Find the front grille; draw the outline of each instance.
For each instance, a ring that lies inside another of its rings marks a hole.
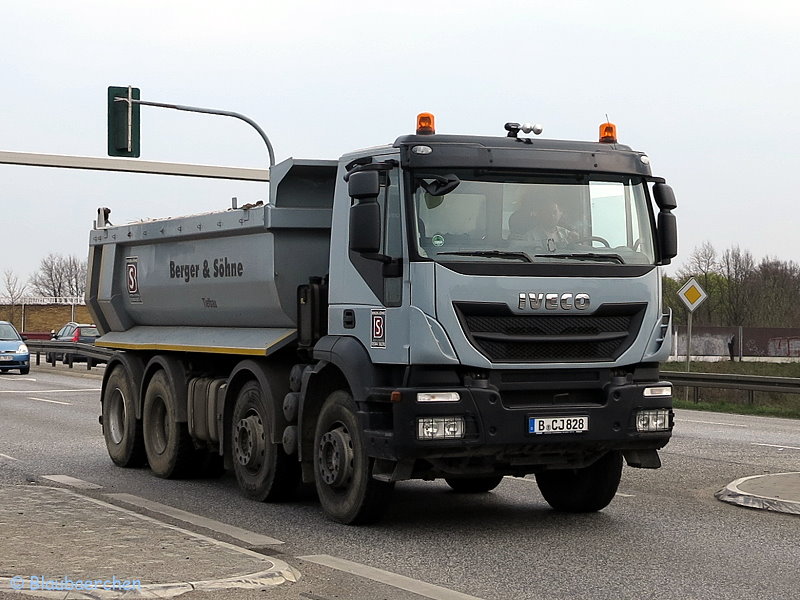
[[[515,314],[507,305],[498,303],[453,303],[463,329],[473,345],[492,362],[528,363],[543,362],[604,362],[616,360],[633,342],[640,329],[646,307],[646,303],[612,304],[601,305],[592,315],[566,314]]]

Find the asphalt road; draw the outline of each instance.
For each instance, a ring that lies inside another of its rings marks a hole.
[[[409,482],[398,485],[392,507],[380,525],[362,528],[338,525],[327,520],[313,496],[288,504],[257,504],[240,497],[231,474],[217,480],[167,481],[153,477],[147,469],[116,469],[106,454],[98,419],[101,369],[67,371],[42,365],[26,376],[0,375],[0,483],[37,481],[45,474],[63,474],[101,485],[103,494],[129,493],[281,540],[280,558],[313,576],[317,568],[296,559],[301,556],[325,554],[400,574],[484,599],[590,599],[651,598],[678,599],[797,598],[800,590],[800,517],[747,509],[716,501],[713,494],[733,480],[745,476],[800,470],[800,421],[677,410],[674,438],[661,454],[664,468],[654,471],[625,468],[619,495],[601,514],[563,515],[550,511],[533,480],[508,478],[492,493],[474,496],[454,494],[443,482]],[[349,577],[349,593],[332,597],[364,598],[376,596],[367,583]],[[404,592],[387,599],[417,597]]]

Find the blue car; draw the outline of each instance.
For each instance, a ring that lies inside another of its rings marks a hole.
[[[12,324],[6,321],[0,321],[0,372],[6,372],[11,369],[19,369],[20,373],[24,375],[29,373],[30,367],[30,354],[28,348],[20,335]]]

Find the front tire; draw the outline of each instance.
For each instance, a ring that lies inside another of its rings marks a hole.
[[[477,477],[463,478],[445,478],[446,483],[457,493],[485,493],[494,489],[502,482],[503,476],[498,475],[494,476]]]
[[[237,397],[232,416],[231,453],[235,473],[239,487],[244,495],[257,501],[268,501],[272,502],[291,499],[299,487],[300,475],[299,463],[284,452],[282,446],[270,442],[270,431],[273,421],[273,407],[268,407],[264,397],[263,391],[257,381],[251,380],[243,386]]]
[[[135,393],[136,387],[125,368],[117,365],[108,377],[102,402],[103,433],[109,455],[114,463],[121,467],[138,467],[145,464],[146,458],[141,420],[136,419],[135,408]]]
[[[180,478],[190,474],[195,453],[193,443],[189,435],[186,422],[177,422],[177,405],[176,394],[164,370],[158,370],[151,379],[145,395],[143,417],[144,443],[148,462],[153,473],[162,478]]]
[[[622,471],[622,454],[618,451],[611,451],[590,466],[579,469],[545,471],[536,475],[537,483],[542,494],[550,506],[557,511],[575,513],[596,512],[606,507],[614,497],[618,488]]]
[[[373,460],[367,456],[366,447],[356,414],[357,409],[352,397],[347,391],[339,390],[330,394],[324,403],[318,419],[314,437],[315,484],[322,507],[326,514],[336,521],[346,524],[363,524],[375,522],[381,517],[388,504],[394,484],[374,480],[371,475]]]

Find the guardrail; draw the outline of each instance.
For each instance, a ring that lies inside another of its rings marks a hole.
[[[45,354],[46,361],[54,366],[56,362],[56,357],[63,355],[64,361],[72,369],[73,363],[82,360],[86,360],[87,370],[100,363],[106,363],[114,351],[96,346],[92,344],[64,341],[42,340],[26,340],[25,343],[28,347],[32,356],[35,355],[35,365],[41,365],[41,354]]]
[[[675,385],[695,388],[695,397],[698,387],[747,390],[749,392],[748,399],[749,404],[754,404],[754,391],[766,392],[789,393],[800,394],[800,378],[730,374],[662,371],[660,376]]]

